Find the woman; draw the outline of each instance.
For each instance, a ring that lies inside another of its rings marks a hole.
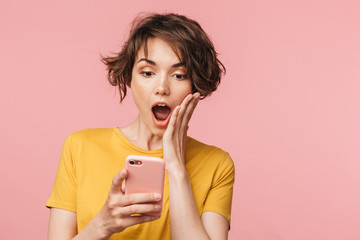
[[[199,100],[215,91],[220,81],[224,68],[217,58],[213,45],[198,23],[181,15],[171,14],[153,14],[135,20],[128,40],[120,53],[113,57],[102,58],[108,69],[108,79],[112,85],[119,87],[121,102],[126,95],[127,88],[131,88],[134,101],[139,111],[138,117],[129,125],[121,128],[101,129],[87,129],[69,135],[64,144],[54,187],[47,205],[51,210],[49,224],[49,239],[171,239],[227,239],[227,233],[230,226],[232,191],[234,180],[234,166],[229,154],[218,148],[201,143],[187,136],[188,125],[192,114]],[[127,176],[127,172],[124,168],[127,155],[140,155],[164,158],[166,173],[163,195],[147,193],[125,195],[123,183]],[[163,207],[156,203],[163,199]]]

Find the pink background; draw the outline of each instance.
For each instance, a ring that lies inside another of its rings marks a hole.
[[[360,2],[356,0],[305,1],[253,0],[201,2],[192,0],[173,1],[98,1],[0,1],[0,104],[1,114],[0,157],[1,161],[0,176],[1,197],[0,212],[0,239],[46,239],[49,210],[44,206],[52,187],[63,142],[69,133],[86,128],[123,126],[136,117],[136,109],[130,97],[120,106],[114,89],[105,80],[105,68],[100,61],[99,55],[119,50],[127,34],[130,21],[140,11],[175,11],[198,20],[212,38],[228,71],[218,91],[198,106],[190,127],[190,135],[202,141],[219,146],[230,152],[236,165],[236,182],[234,191],[232,225],[229,239],[254,240],[302,240],[307,239],[360,240],[360,72]]]

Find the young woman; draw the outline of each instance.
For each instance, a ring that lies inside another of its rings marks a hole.
[[[228,153],[216,147],[204,144],[186,136],[191,116],[200,99],[205,97],[215,91],[225,69],[218,59],[212,43],[197,22],[177,14],[152,14],[135,20],[128,40],[118,55],[102,59],[108,68],[108,78],[111,84],[119,88],[121,101],[126,97],[127,88],[131,89],[134,101],[139,111],[138,117],[129,125],[121,128],[99,129],[86,129],[69,135],[64,144],[53,190],[46,206],[51,208],[48,239],[202,239],[226,239],[230,223],[231,204],[234,179],[234,165]],[[127,177],[125,166],[125,158],[129,155],[138,155],[160,157],[164,159],[166,172],[163,195],[153,193],[125,194],[123,182]],[[163,207],[157,203],[161,198],[163,202]]]

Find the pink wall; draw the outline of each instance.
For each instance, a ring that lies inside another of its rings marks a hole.
[[[192,0],[174,1],[129,1],[126,5],[121,1],[32,1],[9,1],[0,2],[0,100],[1,117],[0,184],[1,190],[0,219],[0,239],[45,239],[49,211],[44,206],[52,187],[62,144],[67,134],[83,128],[120,126],[129,123],[137,114],[129,98],[120,106],[115,91],[105,81],[105,69],[99,60],[99,53],[105,54],[120,48],[127,32],[130,20],[140,11],[175,11],[197,19],[211,36],[228,71],[218,91],[201,103],[193,117],[190,135],[208,143],[217,145],[230,152],[236,164],[236,182],[234,191],[232,225],[229,239],[260,240],[284,239],[289,240],[319,239],[334,240],[360,240],[360,146],[360,1],[307,1],[257,1],[251,0],[202,2]]]

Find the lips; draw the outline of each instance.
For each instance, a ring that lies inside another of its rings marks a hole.
[[[161,102],[157,102],[159,103],[155,103],[152,107],[153,119],[154,124],[158,127],[162,127],[160,128],[166,127],[169,121],[171,114],[171,107],[166,104],[167,103]]]

